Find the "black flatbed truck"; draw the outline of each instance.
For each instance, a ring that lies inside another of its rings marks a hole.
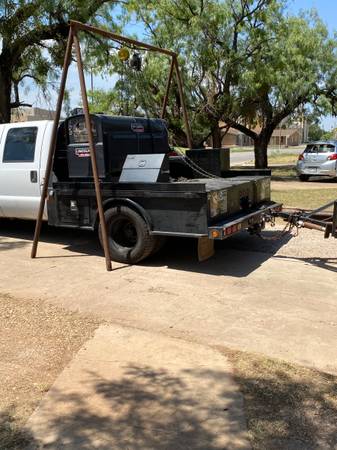
[[[102,181],[100,186],[108,233],[111,259],[119,262],[133,264],[142,260],[159,250],[165,238],[169,236],[178,237],[190,237],[199,239],[199,259],[204,259],[211,254],[214,240],[222,240],[242,230],[260,230],[264,224],[265,218],[282,206],[270,200],[270,177],[260,176],[238,176],[234,178],[203,178],[180,181],[154,182],[126,182]],[[48,221],[50,225],[99,231],[99,223],[94,185],[91,180],[69,180],[55,182],[49,190],[48,203]]]

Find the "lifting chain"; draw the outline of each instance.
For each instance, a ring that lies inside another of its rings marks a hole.
[[[286,235],[289,234],[296,237],[299,235],[299,230],[303,224],[299,219],[298,214],[295,213],[288,216],[287,222],[284,228],[278,232],[275,236],[269,237],[261,235],[261,227],[254,233],[259,237],[264,240],[273,241],[277,241],[281,239]],[[273,227],[275,227],[275,215],[269,215],[264,217],[264,223],[267,222]],[[296,230],[294,234],[291,232],[295,229]]]

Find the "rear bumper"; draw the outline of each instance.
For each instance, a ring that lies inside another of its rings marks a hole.
[[[336,163],[335,161],[331,161],[323,163],[319,165],[320,164],[311,163],[313,164],[307,163],[303,163],[301,160],[297,165],[296,169],[299,175],[320,176],[326,176],[335,177],[337,176]]]
[[[208,235],[209,239],[218,240],[223,240],[232,235],[238,232],[246,229],[262,222],[264,217],[272,212],[276,212],[282,210],[282,204],[273,202],[267,202],[269,203],[264,203],[257,207],[249,211],[242,212],[233,217],[225,219],[209,227],[208,228]]]

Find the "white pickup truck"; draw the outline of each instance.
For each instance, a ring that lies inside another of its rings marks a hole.
[[[92,114],[91,120],[108,234],[111,258],[116,261],[134,264],[157,251],[166,236],[180,236],[197,238],[202,241],[221,240],[243,230],[258,232],[268,218],[282,206],[270,200],[270,177],[233,171],[224,178],[219,177],[195,178],[181,180],[173,175],[174,157],[171,157],[166,124],[160,119],[151,119],[136,117],[118,117]],[[79,114],[65,119],[58,128],[53,171],[44,217],[51,226],[93,230],[100,229],[99,224],[87,132],[83,115]],[[0,125],[0,218],[36,219],[38,212],[53,127],[53,121],[38,121]],[[187,157],[180,164],[186,165],[193,163],[200,173],[205,173],[198,154],[199,166]],[[213,161],[216,152],[202,150],[209,160]]]
[[[51,121],[36,121],[34,122],[28,122],[5,124],[0,124],[0,217],[27,219],[36,219],[38,210],[50,142],[53,122]],[[46,213],[44,219],[48,219]]]

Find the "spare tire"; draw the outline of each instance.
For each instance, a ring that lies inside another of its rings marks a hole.
[[[108,209],[105,213],[105,218],[107,229],[109,247],[111,259],[114,261],[129,264],[134,264],[146,258],[153,252],[157,244],[157,240],[155,236],[150,235],[150,230],[148,225],[142,216],[131,208],[124,206],[119,206]],[[102,236],[101,227],[99,224],[99,238],[102,246]]]

